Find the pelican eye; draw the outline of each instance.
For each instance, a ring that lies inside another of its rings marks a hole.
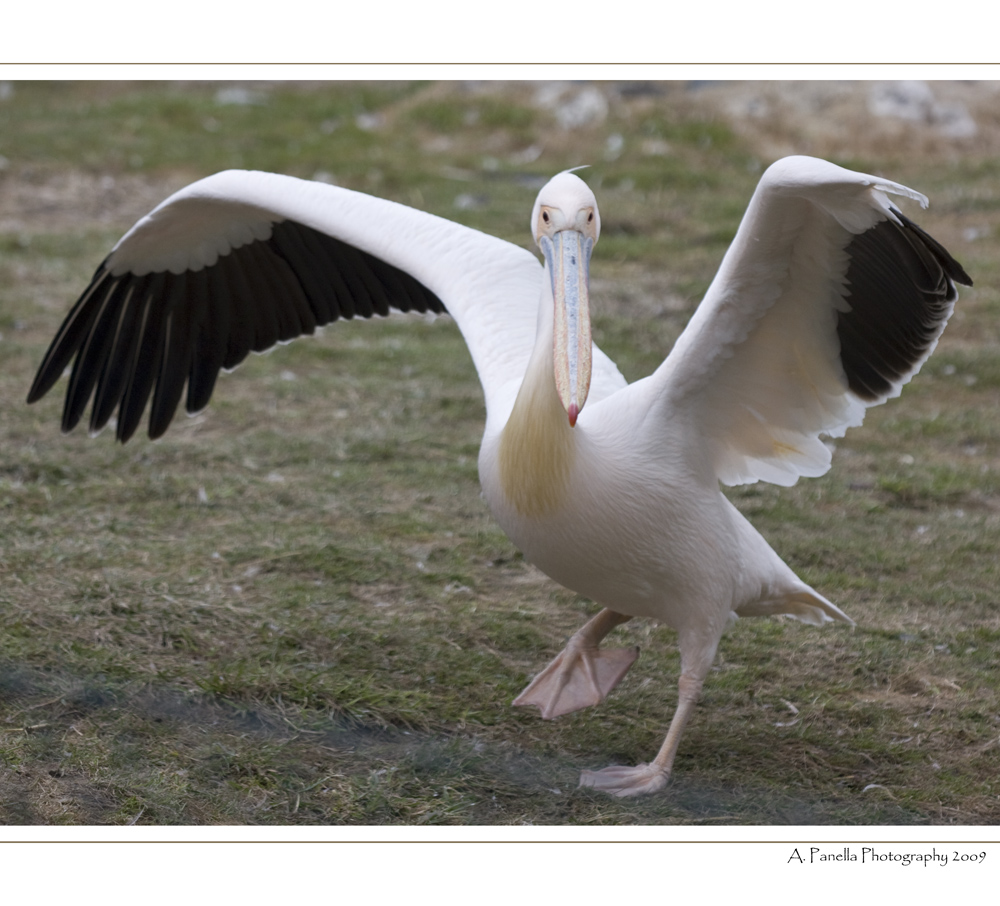
[[[549,215],[546,211],[542,213],[542,218],[545,223],[548,223],[550,220]]]
[[[588,217],[587,219],[588,223],[593,222],[594,216],[593,211],[589,212]]]

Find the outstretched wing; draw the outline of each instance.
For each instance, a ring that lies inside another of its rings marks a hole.
[[[765,480],[787,487],[803,476],[822,475],[830,466],[830,453],[818,435],[838,436],[861,422],[866,408],[897,395],[934,349],[957,300],[956,283],[971,285],[971,279],[945,249],[893,206],[887,195],[903,195],[927,205],[927,198],[897,183],[846,170],[816,158],[790,157],[773,164],[764,174],[733,242],[707,294],[672,351],[651,379],[660,412],[675,417],[679,414],[705,439],[718,479],[729,485]]]
[[[116,435],[123,443],[133,435],[152,396],[149,435],[155,439],[166,431],[187,385],[186,409],[196,413],[208,403],[220,369],[232,369],[252,351],[262,351],[342,317],[385,315],[391,310],[451,313],[464,335],[483,385],[488,409],[498,394],[509,396],[509,383],[520,384],[534,340],[542,267],[532,253],[499,239],[406,206],[337,187],[264,172],[226,171],[197,182],[174,194],[136,224],[115,246],[63,323],[43,361],[27,399],[30,404],[47,393],[75,357],[66,395],[62,428],[69,432],[80,420],[92,395],[91,431],[101,430],[118,408]]]

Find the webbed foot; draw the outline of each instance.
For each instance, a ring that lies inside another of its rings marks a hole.
[[[602,702],[610,691],[619,683],[639,655],[639,648],[605,650],[576,644],[571,640],[567,646],[529,685],[512,703],[516,706],[538,706],[543,719],[551,719]]]
[[[582,771],[579,786],[592,788],[619,797],[633,796],[658,792],[667,786],[670,776],[670,771],[654,764],[641,764],[635,767],[613,766],[597,771]]]

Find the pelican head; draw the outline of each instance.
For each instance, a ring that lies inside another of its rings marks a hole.
[[[574,426],[589,392],[592,363],[592,346],[589,310],[589,261],[600,232],[600,218],[595,196],[586,184],[569,170],[552,178],[540,191],[533,208],[531,225],[533,236],[545,259],[547,272],[550,278],[554,309],[553,348],[555,385],[561,402],[569,417],[570,426]]]

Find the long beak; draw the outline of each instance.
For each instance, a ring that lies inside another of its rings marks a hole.
[[[592,367],[592,343],[589,307],[589,263],[593,247],[593,240],[574,230],[565,230],[555,233],[553,238],[542,236],[540,245],[551,275],[554,304],[554,375],[556,388],[562,404],[568,413],[570,425],[574,427],[589,392]]]

